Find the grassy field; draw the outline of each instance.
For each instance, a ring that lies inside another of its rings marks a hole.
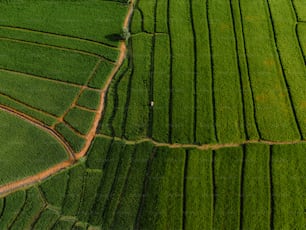
[[[139,229],[166,230],[189,229],[208,230],[261,229],[305,230],[306,190],[306,138],[306,93],[305,89],[306,31],[306,4],[300,0],[217,0],[166,0],[119,0],[57,1],[11,0],[0,2],[0,107],[12,112],[0,111],[0,185],[35,174],[69,158],[67,148],[74,155],[90,143],[88,153],[71,166],[45,179],[6,195],[0,194],[0,229],[82,229],[86,230],[123,229]],[[113,78],[104,98],[102,90],[117,62],[119,47],[125,43],[127,50],[126,57]],[[122,40],[122,25],[129,5],[133,10],[126,41]],[[92,142],[89,134],[96,114],[102,112],[102,116]],[[103,105],[103,111],[97,111]]]

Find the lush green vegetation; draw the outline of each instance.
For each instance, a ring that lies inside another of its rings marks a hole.
[[[8,72],[4,72],[0,71],[0,77],[2,81],[0,88],[1,94],[21,102],[24,104],[54,115],[59,117],[67,109],[73,100],[79,90],[77,87],[69,86],[64,84],[45,81],[43,79],[31,78],[31,76],[25,75],[21,75],[16,73]]]
[[[249,69],[252,89],[254,93],[254,98],[258,125],[260,132],[260,137],[264,139],[275,140],[291,140],[300,138],[296,123],[295,124],[294,115],[288,95],[288,90],[286,87],[278,53],[275,46],[275,41],[271,37],[272,23],[267,10],[267,3],[264,1],[253,2],[245,1],[241,1],[241,8],[244,25],[244,30],[247,54],[249,62]]]
[[[175,3],[170,0],[169,25],[171,48],[172,48],[171,53],[172,59],[170,77],[171,75],[170,84],[170,88],[171,92],[170,97],[170,105],[173,108],[168,112],[172,113],[169,121],[171,134],[171,142],[182,143],[191,143],[194,141],[193,137],[194,117],[189,115],[196,109],[194,106],[194,78],[193,73],[196,71],[193,65],[194,61],[194,49],[192,29],[190,22],[190,15],[189,10],[190,4],[186,1],[181,1],[178,3],[172,4]],[[183,31],[184,36],[181,35]]]
[[[80,96],[77,102],[78,105],[89,109],[96,110],[98,108],[100,100],[100,93],[96,91],[90,90],[84,90],[82,94]]]
[[[58,218],[58,214],[55,211],[47,209],[48,210],[44,210],[40,215],[40,217],[34,225],[32,225],[32,228],[36,230],[46,229],[50,229],[56,222]]]
[[[194,117],[195,121],[194,134],[194,141],[198,143],[212,143],[216,141],[215,133],[213,109],[213,92],[212,85],[213,81],[212,74],[212,69],[210,45],[209,29],[208,25],[209,21],[208,16],[208,11],[203,9],[203,2],[200,0],[195,0],[197,1],[192,1],[192,5],[190,7],[192,25],[194,36],[194,41],[195,59],[194,66],[195,70],[194,81],[195,93],[196,91],[195,100],[195,112]],[[198,20],[199,17],[202,20]]]
[[[72,128],[67,125],[63,123],[60,123],[55,126],[55,130],[66,140],[74,151],[77,152],[81,150],[85,143],[85,139],[74,131]]]
[[[153,99],[154,103],[153,116],[153,120],[152,135],[153,139],[164,142],[169,142],[169,128],[167,124],[169,123],[169,94],[170,88],[169,84],[170,68],[170,60],[169,37],[166,35],[160,35],[155,37],[155,43],[154,58],[155,60],[154,65],[153,86],[154,84]],[[162,53],[164,55],[159,55]]]
[[[35,187],[34,187],[26,191],[26,199],[24,203],[22,208],[18,214],[17,218],[14,221],[10,229],[12,229],[16,230],[24,228],[25,229],[30,229],[32,225],[34,217],[35,219],[37,214],[38,213],[44,208],[44,204],[41,196],[40,195],[39,190]]]
[[[0,183],[1,185],[33,175],[68,158],[68,154],[60,142],[44,130],[7,112],[0,110],[0,143],[1,147],[0,156],[1,162]]]
[[[94,74],[90,80],[88,84],[88,86],[92,87],[93,88],[102,89],[104,86],[106,79],[108,78],[111,71],[114,66],[106,62],[101,62],[99,66]]]
[[[36,45],[47,46],[50,48],[62,50],[70,50],[71,52],[80,53],[90,56],[99,56],[111,61],[116,61],[118,54],[118,49],[110,47],[106,45],[101,44],[88,41],[83,41],[80,39],[76,39],[72,37],[66,36],[59,36],[55,34],[49,33],[45,33],[41,31],[34,31],[30,29],[23,28],[15,28],[10,26],[6,26],[0,25],[0,39],[9,39],[17,41],[15,42],[20,42],[35,43]]]
[[[82,1],[78,0],[77,2],[69,1],[56,1],[41,1],[37,2],[36,0],[19,0],[9,2],[1,1],[1,17],[0,24],[5,26],[20,27],[64,36],[68,37],[72,37],[78,40],[89,40],[98,45],[102,43],[106,43],[111,46],[116,46],[118,42],[111,39],[108,36],[115,33],[120,34],[121,30],[121,25],[126,12],[126,5],[114,2],[115,1],[103,1],[102,5],[100,0],[96,0]],[[18,14],[18,18],[14,16]]]
[[[75,216],[78,214],[80,201],[81,201],[82,194],[82,190],[84,183],[84,179],[86,170],[83,164],[78,164],[78,165],[72,168],[69,172],[69,180],[67,184],[67,188],[65,192],[65,196],[62,208],[62,212],[64,215],[71,216]]]
[[[26,198],[26,192],[22,190],[21,190],[3,199],[3,204],[5,201],[5,207],[4,205],[1,217],[0,226],[3,229],[8,229],[8,227],[12,225],[13,222],[17,217],[20,210],[23,206]]]
[[[81,85],[85,83],[91,71],[95,65],[97,58],[72,52],[55,49],[43,46],[38,46],[31,44],[26,44],[8,40],[2,40],[0,43],[0,49],[2,50],[2,54],[0,57],[0,68],[11,70],[21,73],[27,73],[38,77],[55,79],[57,80],[80,84]]]
[[[65,198],[65,195],[67,187],[67,182],[69,178],[69,176],[67,172],[65,172],[54,176],[51,181],[50,179],[41,184],[40,188],[45,199],[49,204],[57,207],[61,207]]]
[[[126,112],[125,116],[127,116],[126,120],[124,136],[129,139],[134,139],[138,137],[145,137],[147,134],[149,119],[149,88],[150,66],[150,48],[148,49],[151,45],[151,36],[144,33],[138,34],[133,37],[131,42],[134,44],[133,49],[134,54],[132,63],[133,65],[133,74],[130,79],[131,83],[129,88],[130,92],[128,103],[128,108],[126,108]]]
[[[306,193],[305,180],[306,175],[305,170],[306,164],[305,153],[306,147],[304,143],[292,146],[273,146],[271,154],[272,193],[273,205],[273,226],[276,230],[280,228],[287,229],[301,229],[305,228],[305,207],[306,203],[305,196]]]
[[[206,151],[192,150],[187,152],[186,159],[187,170],[185,180],[185,200],[186,204],[185,211],[185,229],[212,229],[213,205],[214,201],[213,180],[213,173],[212,169],[213,165],[213,158],[212,151]]]
[[[214,195],[215,199],[214,208],[213,224],[213,228],[220,229],[238,229],[240,224],[240,203],[241,197],[240,190],[241,182],[242,153],[242,148],[226,148],[218,150],[214,154]]]
[[[76,107],[75,107],[71,109],[64,118],[65,122],[66,122],[79,132],[82,134],[84,134],[88,133],[89,130],[93,121],[94,121],[95,113]]]
[[[175,229],[181,229],[183,226],[182,220],[183,210],[183,192],[184,172],[185,156],[184,150],[170,150],[167,148],[160,148],[156,150],[153,160],[150,165],[147,177],[147,183],[144,192],[144,197],[141,205],[144,206],[140,209],[139,216],[139,229],[166,229],[170,228]]]
[[[272,209],[271,205],[270,184],[270,153],[269,146],[255,144],[246,146],[244,154],[244,158],[242,172],[242,192],[241,196],[243,197],[243,204],[241,212],[242,217],[242,221],[241,225],[242,229],[270,229],[271,216],[270,215]]]
[[[58,2],[46,1],[0,1],[0,46],[1,50],[0,61],[0,76],[1,80],[0,93],[0,103],[20,113],[33,118],[45,124],[51,129],[56,130],[71,146],[74,151],[80,151],[85,141],[80,134],[86,134],[91,127],[96,110],[100,104],[101,96],[101,91],[117,59],[119,52],[118,46],[122,29],[121,24],[127,11],[127,5],[122,2],[90,0],[86,2],[82,1],[62,1]],[[64,120],[67,124],[60,124]],[[80,106],[73,108],[75,104]],[[33,11],[38,14],[32,15]]]
[[[52,124],[56,123],[56,118],[52,115],[39,110],[40,109],[32,108],[22,102],[19,101],[14,99],[9,96],[1,94],[0,95],[0,103],[5,106],[16,110],[20,112],[28,115],[34,119],[36,119],[49,126],[54,125]]]

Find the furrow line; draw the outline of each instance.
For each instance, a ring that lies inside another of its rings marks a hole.
[[[239,116],[244,120],[242,121],[243,125],[243,133],[240,134],[241,136],[245,134],[248,135],[247,132],[247,127],[246,110],[245,101],[243,93],[244,91],[243,87],[242,70],[243,67],[242,67],[240,59],[241,59],[239,51],[239,44],[236,25],[238,24],[237,19],[235,16],[234,10],[233,7],[233,1],[230,1],[229,6],[230,4],[231,17],[231,21],[233,28],[235,42],[235,46],[237,65],[239,76],[240,95],[241,99],[242,107],[242,116]]]
[[[13,101],[30,109],[43,114],[47,116],[51,117],[55,119],[59,118],[53,114],[47,112],[38,108],[32,106],[19,100],[12,97],[4,93],[0,92],[0,95]]]
[[[197,61],[197,36],[194,21],[193,9],[192,0],[189,0],[189,4],[190,14],[191,25],[193,37],[193,41],[194,63],[194,72],[193,77],[194,85],[194,105],[193,124],[193,140],[195,144],[197,141],[197,128],[196,130],[197,122],[197,99],[197,78],[198,73],[197,68],[198,70]]]
[[[253,109],[253,118],[254,120],[257,133],[258,133],[259,139],[261,139],[261,135],[262,136],[260,132],[258,123],[256,115],[256,109],[255,98],[252,86],[252,82],[250,76],[249,61],[247,57],[248,57],[246,46],[246,42],[244,28],[245,27],[242,14],[241,7],[241,2],[242,1],[238,0],[239,9],[241,26],[241,31],[243,39],[243,44],[244,56],[246,64],[247,71],[248,85],[249,89],[250,89],[252,101]]]
[[[212,95],[213,113],[214,127],[215,139],[217,143],[219,140],[217,132],[216,119],[216,107],[215,92],[214,87],[215,89],[214,74],[214,68],[213,49],[212,44],[211,25],[211,21],[209,15],[210,15],[209,10],[210,4],[210,0],[206,0],[206,17],[208,27],[209,39],[210,56],[211,70],[212,81],[211,82]]]
[[[154,31],[152,35],[152,41],[150,67],[150,73],[149,80],[150,84],[149,93],[149,98],[148,98],[150,103],[154,101],[154,72],[155,58],[154,60],[155,54],[156,34],[157,22],[156,24],[157,6],[157,0],[155,0],[154,11]],[[147,135],[148,137],[152,138],[153,134],[153,124],[154,108],[155,107],[151,106],[149,108],[149,121]]]

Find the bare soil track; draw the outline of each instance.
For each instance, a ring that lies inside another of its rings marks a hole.
[[[104,87],[101,91],[100,98],[100,104],[98,109],[91,129],[86,137],[86,142],[82,150],[78,153],[74,153],[66,142],[67,141],[63,140],[59,134],[51,128],[32,118],[15,110],[5,106],[0,105],[0,109],[15,115],[21,118],[46,131],[62,143],[66,150],[69,155],[69,160],[60,163],[44,171],[32,176],[16,181],[0,186],[0,197],[5,196],[19,189],[30,186],[68,167],[72,165],[79,159],[85,156],[95,136],[98,125],[103,113],[105,102],[105,97],[112,80],[118,71],[124,60],[126,56],[127,47],[125,41],[120,41],[120,53],[117,61],[112,71],[108,77]],[[133,13],[134,5],[134,0],[130,1],[128,11],[123,24],[123,28],[128,28]]]

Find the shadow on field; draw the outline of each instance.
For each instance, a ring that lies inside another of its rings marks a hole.
[[[119,34],[108,34],[110,35],[106,35],[105,38],[111,41],[121,41],[123,39],[121,35]]]

